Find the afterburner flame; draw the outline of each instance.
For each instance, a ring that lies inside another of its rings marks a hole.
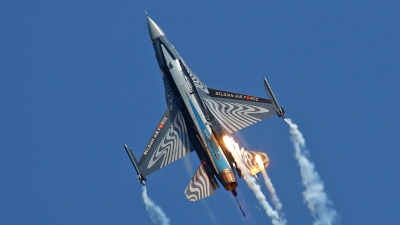
[[[231,153],[235,161],[237,166],[244,174],[245,180],[248,186],[253,192],[258,201],[265,211],[265,212],[271,219],[273,225],[285,225],[287,220],[280,218],[278,212],[273,209],[267,201],[265,196],[262,192],[260,187],[254,177],[250,175],[248,168],[244,165],[243,160],[241,152],[245,150],[240,148],[238,144],[234,141],[232,137],[224,136],[223,139],[224,143],[227,148]],[[262,164],[261,157],[260,159]]]

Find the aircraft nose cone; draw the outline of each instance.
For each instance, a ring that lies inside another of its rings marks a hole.
[[[148,16],[147,17],[149,32],[151,40],[153,40],[158,37],[166,34],[164,34],[164,33],[158,25]]]

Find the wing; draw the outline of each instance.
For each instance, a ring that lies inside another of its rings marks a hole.
[[[206,172],[203,166],[204,165],[200,165],[199,169],[198,169],[190,182],[184,191],[186,196],[189,201],[194,202],[212,195],[215,194],[215,190],[213,187],[212,182]]]
[[[226,132],[231,133],[235,132],[269,117],[277,114],[270,100],[254,96],[219,90],[215,89],[207,88],[208,93],[198,91],[203,101],[213,115],[218,121],[219,123]]]
[[[172,111],[170,111],[168,107],[149,141],[139,162],[145,176],[146,176],[167,165],[185,156],[194,150],[191,145],[188,135],[188,132],[183,115],[179,109]]]
[[[184,61],[182,61],[191,78],[195,86],[197,91],[204,103],[218,121],[218,122],[226,132],[231,133],[238,131],[246,127],[276,114],[280,117],[284,117],[284,112],[283,108],[280,108],[265,78],[264,80],[268,95],[273,99],[275,104],[268,99],[242,94],[209,88],[191,71]]]

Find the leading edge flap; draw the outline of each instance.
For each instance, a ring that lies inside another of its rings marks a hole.
[[[189,201],[194,202],[212,195],[215,194],[215,190],[212,185],[211,181],[204,168],[202,164],[200,166],[196,172],[192,179],[184,191],[186,196]]]
[[[145,176],[146,176],[167,165],[185,156],[194,150],[191,146],[185,121],[180,110],[171,111],[167,108],[148,143],[139,162]]]
[[[229,134],[240,130],[244,128],[276,114],[273,106],[270,100],[253,96],[242,94],[218,90],[216,89],[208,88],[209,92],[209,95],[203,96],[202,100],[207,106],[210,111],[222,126]]]

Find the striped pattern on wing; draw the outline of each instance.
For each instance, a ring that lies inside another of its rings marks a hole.
[[[256,155],[259,155],[261,158],[264,165],[264,168],[267,168],[269,165],[269,159],[266,153],[262,152],[258,152],[246,150],[243,150],[241,153],[244,165],[245,165],[250,172],[251,175],[254,175],[261,171],[256,160]]]
[[[189,139],[185,122],[181,112],[179,110],[176,116],[169,127],[167,132],[154,152],[147,166],[147,170],[154,166],[158,169],[163,167],[190,153],[191,151],[191,147]]]
[[[189,201],[194,202],[212,195],[216,193],[212,186],[208,176],[205,171],[202,164],[199,168],[196,172],[194,176],[184,191],[186,196]]]
[[[204,98],[203,101],[208,107],[211,112],[216,118],[222,126],[227,132],[232,133],[258,122],[262,120],[254,116],[257,114],[263,114],[269,112],[269,110],[258,106],[240,103],[230,102],[224,101],[220,101],[209,98]]]

